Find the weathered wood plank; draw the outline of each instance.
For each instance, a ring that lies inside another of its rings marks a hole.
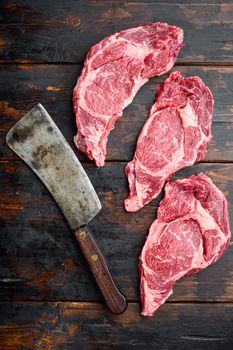
[[[176,349],[183,350],[190,349],[213,350],[231,350],[233,346],[233,304],[226,303],[222,304],[167,304],[161,307],[153,318],[146,318],[140,315],[140,309],[138,304],[130,304],[126,312],[120,316],[112,315],[102,304],[92,303],[71,303],[67,302],[47,303],[31,303],[0,303],[0,348],[6,350],[17,350],[21,349],[34,350],[46,349],[73,350],[79,349],[86,350],[110,349],[121,350],[145,350],[152,349],[171,350]]]
[[[52,1],[43,0],[39,1],[23,0],[1,1],[0,52],[0,59],[4,61],[81,62],[91,46],[109,34],[145,23],[156,21],[163,21],[183,27],[185,34],[185,48],[181,51],[178,62],[233,62],[232,23],[233,5],[230,1],[222,2],[218,1],[201,3],[197,1],[161,2],[137,1],[130,2],[116,1],[90,1],[82,0],[56,1],[56,7]]]
[[[62,131],[70,144],[74,149],[73,138],[76,130],[74,116],[72,108],[72,91],[81,69],[81,65],[11,65],[0,65],[1,96],[0,101],[0,115],[1,119],[0,138],[0,152],[2,158],[14,157],[14,155],[7,146],[5,142],[5,136],[8,129],[27,111],[39,102],[43,103]],[[233,67],[192,67],[175,67],[187,75],[198,75],[203,79],[213,92],[215,99],[215,105],[213,129],[214,137],[210,145],[205,160],[233,161],[233,153],[232,149],[233,143],[233,104],[232,100],[233,80]],[[148,115],[150,108],[154,101],[155,92],[158,87],[164,80],[166,76],[151,79],[151,81],[139,91],[133,102],[125,111],[123,116],[110,136],[108,144],[108,160],[121,160],[126,161],[132,159],[135,148],[136,141],[140,131]],[[81,159],[88,159],[79,152],[75,151]]]
[[[27,166],[20,162],[0,162],[0,171],[2,175],[0,179],[1,197],[0,218],[0,300],[7,300],[101,300],[99,293],[88,270],[75,241],[57,207],[45,188]],[[90,178],[100,197],[103,207],[102,211],[98,215],[90,224],[92,230],[109,263],[114,276],[121,290],[130,301],[139,300],[138,281],[138,258],[150,225],[155,217],[157,205],[161,197],[148,205],[136,213],[127,213],[123,207],[123,201],[128,192],[124,169],[125,163],[107,163],[104,168],[96,169],[92,164],[84,164]],[[233,301],[233,244],[219,262],[196,275],[191,276],[178,282],[170,301]],[[204,163],[181,171],[178,175],[182,177],[197,173],[202,171],[211,176],[217,185],[227,196],[230,206],[230,213],[233,211],[233,164],[210,164]],[[231,226],[233,227],[233,216],[230,214]]]

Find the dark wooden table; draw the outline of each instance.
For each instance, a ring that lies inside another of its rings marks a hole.
[[[213,92],[215,100],[213,131],[214,136],[204,162],[179,172],[176,176],[185,176],[203,171],[211,177],[227,197],[230,205],[230,217],[232,225],[233,199],[233,1],[205,0],[204,4],[200,0],[171,2],[165,1],[142,1],[40,0],[13,0],[0,2],[0,114],[1,118],[0,139],[1,196],[0,269],[0,350],[100,349],[135,350],[164,349],[233,349],[233,244],[221,260],[201,273],[183,279],[177,283],[174,293],[151,319],[140,316],[138,268],[138,258],[149,227],[155,217],[158,203],[161,197],[134,214],[126,213],[122,205],[128,191],[124,168],[133,155],[137,137],[153,102],[155,91],[166,76],[152,79],[140,91],[126,111],[109,138],[107,164],[99,170],[83,155],[75,150],[87,171],[102,201],[103,209],[91,225],[99,244],[107,258],[116,280],[129,302],[127,311],[122,316],[114,316],[107,310],[89,272],[79,249],[62,215],[48,192],[28,167],[7,148],[5,141],[6,132],[21,116],[38,102],[42,102],[62,131],[70,144],[74,148],[72,139],[75,132],[75,122],[72,110],[72,89],[81,70],[83,60],[89,47],[110,33],[151,21],[163,21],[181,26],[185,32],[185,47],[181,52],[175,68],[187,75],[199,75]]]

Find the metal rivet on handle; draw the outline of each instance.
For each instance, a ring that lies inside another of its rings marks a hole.
[[[84,231],[80,231],[79,234],[80,239],[84,240],[86,237],[86,232]]]
[[[94,254],[91,256],[91,260],[94,262],[96,262],[98,259],[98,255]]]

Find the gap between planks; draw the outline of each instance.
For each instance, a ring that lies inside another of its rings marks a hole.
[[[221,164],[233,164],[233,160],[229,161],[230,160],[204,160],[202,161],[194,164],[214,164],[212,163]],[[15,162],[24,162],[22,159],[14,157],[4,158],[0,158],[0,163]],[[114,159],[110,160],[106,160],[105,163],[105,164],[110,163],[127,163],[131,161],[129,158],[129,160],[119,159]],[[82,164],[96,164],[92,161],[87,159],[86,160],[80,159],[77,155],[77,157]],[[97,165],[96,168],[98,168]]]
[[[20,304],[32,303],[36,304],[49,303],[74,303],[78,305],[79,304],[96,305],[102,305],[107,307],[105,302],[100,300],[86,301],[78,300],[50,299],[37,300],[31,299],[23,300],[19,299],[15,300],[1,300],[0,298],[0,303],[3,304],[17,304],[22,303]],[[181,305],[185,304],[189,305],[194,304],[207,304],[211,305],[216,304],[233,304],[233,300],[229,299],[231,300],[211,301],[207,301],[183,300],[171,301],[167,300],[165,304],[172,304],[177,305],[181,304]],[[127,300],[128,305],[140,305],[141,303],[140,301],[136,300]]]
[[[34,65],[79,65],[84,63],[84,61],[68,61],[70,62],[62,61],[44,61],[27,59],[17,60],[11,61],[13,60],[1,60],[0,58],[0,64],[23,65],[29,65],[27,64]],[[196,62],[186,61],[188,62],[183,61],[185,62],[176,62],[175,66],[173,67],[180,66],[198,66],[227,67],[233,67],[233,62],[220,62],[214,61]]]

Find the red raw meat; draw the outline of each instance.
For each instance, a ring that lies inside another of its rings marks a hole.
[[[140,257],[140,270],[141,282],[140,286],[142,307],[142,314],[145,316],[152,316],[156,310],[161,306],[172,293],[172,289],[176,281],[185,276],[196,273],[217,261],[223,254],[226,250],[230,242],[231,233],[230,233],[228,213],[228,204],[222,192],[217,188],[209,177],[201,173],[196,176],[190,176],[189,178],[168,183],[165,187],[165,198],[161,201],[157,218],[151,226],[149,233]]]
[[[162,75],[172,68],[182,45],[183,37],[183,31],[180,27],[171,26],[165,23],[151,23],[117,33],[107,37],[91,48],[84,63],[84,67],[80,76],[74,89],[73,99],[74,111],[76,116],[77,134],[74,139],[77,148],[86,154],[90,159],[94,159],[98,166],[103,166],[106,154],[106,145],[109,133],[114,127],[115,122],[120,118],[125,107],[131,103],[135,95],[142,85],[146,83],[150,77]]]
[[[165,181],[169,180],[172,174],[184,167],[193,165],[194,163],[202,160],[205,156],[206,149],[212,137],[211,130],[213,107],[214,100],[212,94],[208,88],[199,77],[182,77],[181,72],[173,72],[157,92],[157,98],[156,102],[152,107],[148,118],[142,130],[137,142],[136,152],[132,161],[128,163],[125,170],[129,183],[130,193],[128,197],[125,201],[125,207],[127,211],[134,212],[138,210],[158,196],[164,185]]]

